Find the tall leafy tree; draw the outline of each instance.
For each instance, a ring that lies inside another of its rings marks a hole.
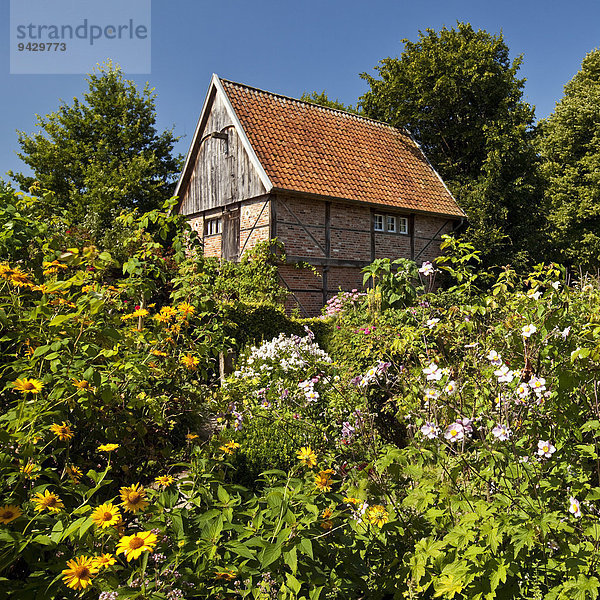
[[[37,116],[38,131],[31,135],[21,131],[18,138],[21,149],[19,156],[33,171],[33,176],[16,173],[10,173],[23,189],[28,189],[36,182],[36,187],[52,191],[57,208],[65,209],[103,245],[112,246],[115,237],[114,218],[124,209],[146,211],[158,208],[172,193],[175,179],[180,170],[180,159],[173,155],[173,147],[177,140],[171,129],[158,133],[156,126],[155,94],[147,85],[140,91],[132,81],[125,79],[119,67],[107,62],[87,77],[89,88],[81,100],[75,97],[71,104],[62,103],[58,110],[43,117]]]
[[[488,263],[508,262],[523,264],[536,254],[544,222],[544,214],[540,201],[541,191],[534,140],[534,109],[522,100],[524,80],[517,77],[521,57],[510,61],[508,48],[501,35],[494,35],[460,22],[455,28],[419,32],[418,41],[403,40],[404,50],[398,58],[386,58],[376,67],[378,77],[365,73],[361,75],[371,87],[359,101],[366,115],[409,130],[454,193],[469,218],[468,238],[483,251]]]
[[[556,105],[554,113],[541,123],[540,152],[544,160],[542,169],[547,182],[547,196],[549,204],[549,233],[561,261],[587,269],[596,269],[600,267],[600,50],[594,50],[585,57],[580,70],[565,87],[563,99]]]

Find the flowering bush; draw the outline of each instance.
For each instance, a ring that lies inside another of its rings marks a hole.
[[[590,278],[567,287],[564,272],[556,266],[539,266],[524,279],[506,268],[497,276],[478,273],[476,250],[449,239],[450,255],[434,265],[406,266],[405,299],[393,298],[392,265],[378,264],[373,270],[382,299],[335,312],[319,324],[333,325],[326,350],[318,345],[308,327],[301,336],[289,332],[242,350],[234,370],[223,382],[218,379],[217,356],[240,344],[230,338],[232,297],[216,298],[204,281],[202,256],[185,252],[186,229],[166,211],[122,217],[130,230],[128,259],[119,272],[114,258],[74,236],[67,247],[41,221],[25,218],[35,201],[10,199],[1,210],[0,245],[8,259],[0,264],[1,379],[0,438],[0,587],[4,598],[127,598],[171,600],[178,598],[404,598],[526,599],[597,598],[600,586],[597,570],[600,487],[600,406],[597,399],[600,364],[600,285]],[[454,278],[450,291],[417,296],[407,287],[413,277],[432,278],[438,268]]]

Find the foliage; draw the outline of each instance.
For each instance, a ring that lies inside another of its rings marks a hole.
[[[137,209],[141,212],[159,208],[172,193],[174,180],[179,173],[180,161],[172,156],[173,147],[177,139],[170,130],[160,133],[156,130],[155,97],[148,85],[140,92],[133,82],[125,79],[120,68],[109,62],[99,67],[87,77],[89,89],[81,101],[75,97],[72,104],[62,104],[58,110],[43,117],[37,117],[38,132],[32,135],[19,131],[20,157],[33,171],[33,176],[10,173],[25,191],[35,184],[40,188],[54,192],[55,205],[71,214],[75,222],[79,222],[100,245],[109,249],[115,246],[123,233],[122,229],[115,227],[114,220],[121,210]]]
[[[418,293],[423,288],[415,283],[419,280],[416,264],[412,261],[402,258],[392,261],[387,258],[375,259],[371,264],[363,268],[363,285],[371,282],[370,303],[376,305],[372,307],[377,312],[393,308],[405,308],[415,303]]]
[[[596,50],[589,53],[584,59],[580,70],[565,87],[564,96],[557,105],[553,114],[542,122],[539,143],[543,160],[543,172],[547,182],[547,195],[549,202],[549,236],[560,260],[587,269],[597,269],[599,265],[600,243],[598,228],[600,221],[599,203],[600,139],[600,51]]]
[[[537,264],[525,278],[506,267],[493,279],[480,269],[479,251],[467,242],[446,237],[447,258],[420,267],[403,261],[399,281],[391,263],[378,263],[368,271],[386,304],[344,296],[331,314],[313,322],[329,345],[324,351],[308,326],[242,347],[234,371],[219,382],[216,357],[237,346],[227,320],[247,308],[203,279],[206,265],[188,228],[168,208],[127,217],[129,261],[116,266],[114,257],[69,233],[62,241],[41,222],[28,222],[39,201],[6,192],[1,243],[13,257],[0,265],[1,383],[0,436],[0,585],[5,598],[174,600],[178,598],[326,599],[449,598],[469,600],[597,598],[598,519],[600,494],[600,410],[597,397],[600,368],[600,284],[588,277],[568,288],[563,267]],[[449,291],[413,296],[417,280],[429,290],[439,269],[453,279]],[[397,308],[391,294],[400,281],[403,295]]]
[[[351,105],[345,105],[337,99],[333,100],[329,99],[325,91],[320,93],[313,91],[312,93],[304,92],[300,99],[302,101],[334,109],[352,113],[361,114],[361,110],[359,106],[355,107]]]
[[[359,100],[366,116],[387,122],[394,126],[408,128],[451,189],[467,214],[470,226],[467,236],[483,254],[487,265],[511,261],[521,266],[532,256],[537,257],[544,213],[540,205],[541,191],[533,138],[533,109],[522,101],[524,80],[517,77],[521,57],[510,62],[508,48],[501,35],[494,35],[465,23],[458,23],[456,28],[420,31],[418,41],[403,40],[404,48],[400,58],[384,58],[376,68],[380,79],[365,73],[361,75],[370,85],[370,90]]]

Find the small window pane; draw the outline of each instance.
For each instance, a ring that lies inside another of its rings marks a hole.
[[[408,219],[404,217],[400,217],[399,220],[399,232],[403,234],[408,234]]]
[[[388,215],[386,218],[386,230],[389,232],[396,232],[396,218],[397,217]]]
[[[211,235],[215,235],[221,233],[221,218],[215,219],[210,219],[206,221],[206,235],[210,236]]]
[[[379,215],[378,214],[374,215],[374,229],[377,231],[384,231],[384,220],[383,215]]]

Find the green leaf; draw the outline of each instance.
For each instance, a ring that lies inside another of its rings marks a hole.
[[[283,553],[285,563],[288,565],[294,575],[297,571],[297,551],[295,546],[290,550]]]
[[[274,544],[267,543],[259,559],[261,563],[262,568],[265,568],[269,565],[278,560],[282,553],[282,544],[278,543],[272,543]]]

